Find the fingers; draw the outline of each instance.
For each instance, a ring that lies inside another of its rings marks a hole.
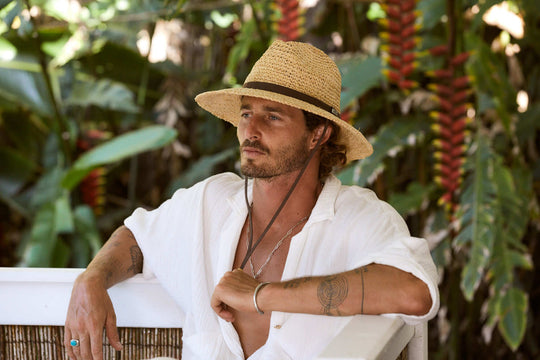
[[[95,360],[103,360],[103,329],[89,338],[85,338],[85,346],[80,346],[84,352],[82,352],[84,360],[88,359]]]
[[[235,318],[233,313],[225,303],[221,300],[217,291],[214,291],[214,292],[211,298],[211,306],[218,316],[225,320],[229,322],[233,322]]]
[[[74,351],[76,355],[79,350],[80,354],[77,358],[77,359],[88,360],[102,360],[102,356],[101,358],[95,357],[93,357],[93,353],[91,347],[91,337],[87,335],[82,335],[79,339],[79,345],[78,347],[74,347]]]
[[[68,355],[71,360],[80,360],[93,359],[86,354],[90,353],[89,347],[88,337],[83,337],[69,331],[66,331],[64,337],[64,344],[66,351]],[[79,342],[77,346],[73,346],[71,343],[72,340],[78,340]]]
[[[105,329],[112,346],[117,350],[121,350],[122,346],[119,340],[118,331],[116,327],[116,317],[112,303],[105,288],[98,284],[83,279],[75,283],[67,313],[64,340],[66,351],[71,360],[103,360],[103,331]],[[79,339],[79,346],[73,348],[70,344],[71,339]]]
[[[259,282],[239,268],[234,270],[226,272],[214,289],[214,292],[211,299],[211,305],[216,314],[227,321],[234,321],[234,316],[236,311],[245,312],[251,312],[255,311],[253,304],[253,293]]]
[[[235,319],[233,312],[230,309],[225,303],[221,302],[218,303],[220,304],[214,305],[212,306],[217,315],[227,322],[233,322]]]
[[[105,326],[106,328],[106,333],[111,345],[118,351],[122,350],[123,347],[120,341],[118,330],[116,324],[116,317],[114,313],[107,315],[107,317]]]
[[[66,325],[64,333],[64,345],[68,356],[71,360],[75,360],[77,359],[72,347],[70,343],[71,339],[73,338],[70,330]]]

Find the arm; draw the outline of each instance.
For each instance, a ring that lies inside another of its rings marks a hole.
[[[257,295],[257,302],[260,309],[265,312],[276,311],[296,313],[304,313],[337,316],[345,316],[359,314],[399,313],[413,315],[422,315],[428,312],[431,307],[431,298],[427,285],[411,274],[390,266],[371,264],[346,272],[329,276],[300,278],[280,283],[271,283],[262,288]],[[259,283],[239,269],[227,273],[216,287],[212,300],[212,306],[219,316],[228,321],[234,321],[233,314],[225,309],[229,306],[239,311],[255,312],[253,301],[253,291]]]
[[[131,231],[122,225],[111,236],[86,269],[76,280],[74,284],[66,318],[64,343],[68,354],[71,359],[87,359],[102,360],[102,337],[104,328],[113,347],[118,350],[122,349],[116,326],[116,318],[112,304],[107,292],[108,288],[142,271],[143,256]],[[71,339],[77,339],[81,342],[79,347],[72,347],[69,343]]]

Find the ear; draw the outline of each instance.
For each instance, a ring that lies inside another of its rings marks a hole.
[[[333,130],[331,126],[329,124],[325,132],[324,128],[326,127],[324,125],[320,125],[318,126],[313,130],[310,145],[310,150],[314,148],[321,137],[322,136],[323,137],[321,143],[321,145],[328,141]]]

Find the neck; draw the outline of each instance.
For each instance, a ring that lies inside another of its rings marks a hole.
[[[254,221],[268,222],[277,210],[299,174],[299,170],[293,172],[268,179],[256,178],[253,185],[253,211]],[[317,200],[319,194],[322,189],[322,185],[318,179],[318,166],[315,170],[313,166],[308,166],[285,205],[281,211],[276,221],[280,222],[284,219],[296,220],[305,216],[309,216]]]

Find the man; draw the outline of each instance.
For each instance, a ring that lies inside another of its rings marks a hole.
[[[74,285],[65,327],[65,344],[71,359],[101,359],[101,340],[104,326],[113,347],[120,350],[113,307],[105,289],[139,272],[153,273],[178,304],[182,312],[183,342],[183,359],[313,359],[349,321],[348,315],[397,313],[410,323],[425,321],[434,316],[438,308],[437,274],[425,241],[410,236],[403,219],[387,204],[378,200],[371,191],[355,187],[345,187],[329,172],[334,165],[369,156],[373,150],[361,133],[339,118],[341,78],[335,63],[321,51],[308,44],[276,41],[257,62],[242,87],[204,93],[195,99],[205,109],[236,126],[241,153],[241,168],[245,181],[233,174],[216,175],[188,189],[181,189],[154,211],[136,210],[112,236]]]

